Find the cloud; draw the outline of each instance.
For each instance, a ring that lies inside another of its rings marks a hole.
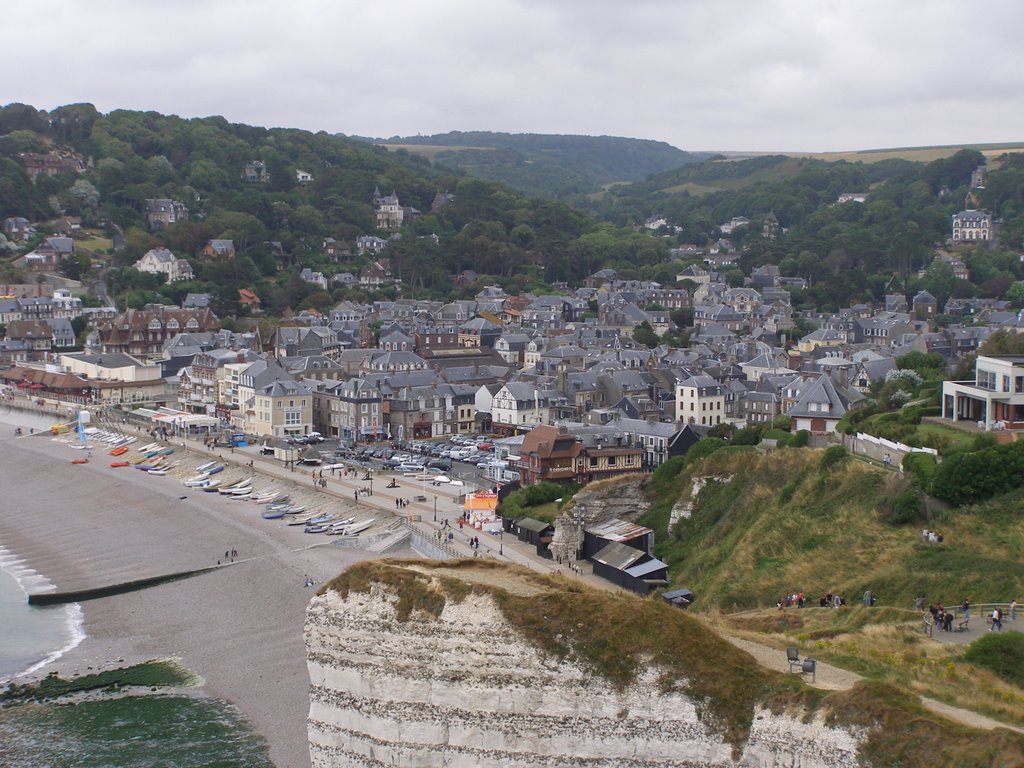
[[[1016,96],[1024,55],[1014,36],[1024,16],[1024,6],[1010,0],[966,6],[946,0],[740,2],[736,0],[561,0],[518,0],[367,3],[299,0],[286,4],[264,0],[187,0],[149,6],[116,1],[43,0],[7,8],[6,60],[20,62],[5,88],[5,98],[46,108],[86,100],[102,109],[150,109],[187,116],[219,114],[235,121],[377,136],[468,130],[613,134],[665,140],[685,149],[813,150],[944,143],[1016,140],[1024,105]]]

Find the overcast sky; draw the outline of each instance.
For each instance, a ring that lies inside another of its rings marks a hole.
[[[615,135],[662,140],[686,150],[764,150],[815,151],[1024,140],[1024,3],[1016,0],[792,0],[390,0],[173,0],[156,4],[122,0],[33,0],[8,4],[4,14],[2,103],[20,101],[44,109],[75,102],[90,102],[103,112],[124,107],[193,117],[217,114],[235,122],[384,137],[464,130]]]

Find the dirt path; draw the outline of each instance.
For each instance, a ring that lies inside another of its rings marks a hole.
[[[972,711],[953,706],[927,697],[920,697],[922,705],[930,711],[950,720],[970,727],[987,730],[1003,728],[1024,734],[1024,729],[1001,722]],[[722,636],[735,646],[748,653],[763,667],[780,672],[789,672],[789,666],[785,652],[753,641],[728,635]],[[817,661],[815,679],[813,683],[807,675],[801,676],[806,684],[825,690],[847,690],[863,678],[857,674]]]

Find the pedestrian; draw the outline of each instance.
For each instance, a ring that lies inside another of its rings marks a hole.
[[[889,468],[891,464],[891,457],[889,453],[885,453],[883,457],[883,464],[885,468]]]
[[[969,600],[965,599],[962,604],[961,607],[963,614],[963,618],[965,621],[969,621],[971,617],[970,614],[970,605]]]
[[[866,606],[870,606],[871,602],[871,591],[866,589],[863,598],[863,604]]]
[[[1014,599],[1010,604],[1009,615],[1009,621],[1016,621],[1016,615],[1018,606],[1018,602]]]
[[[989,631],[1001,631],[1002,625],[1002,611],[997,607],[993,609],[991,616],[991,623],[992,625],[989,629]]]

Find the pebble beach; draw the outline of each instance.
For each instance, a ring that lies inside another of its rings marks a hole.
[[[306,720],[309,711],[308,682],[303,636],[304,613],[313,591],[305,586],[307,576],[319,584],[369,554],[305,535],[300,528],[261,519],[258,505],[188,488],[172,476],[156,477],[128,468],[112,468],[105,450],[95,449],[89,465],[71,465],[82,453],[69,448],[69,435],[55,440],[49,433],[28,435],[29,429],[46,430],[53,419],[9,409],[0,416],[0,545],[53,583],[58,591],[78,590],[221,564],[212,572],[134,592],[82,603],[85,637],[80,644],[34,674],[39,677],[54,671],[65,677],[171,656],[203,680],[199,693],[230,701],[268,743],[271,761],[280,768],[309,766]],[[182,466],[199,466],[204,457],[180,452]],[[239,466],[224,471],[239,478],[251,471]],[[324,504],[338,510],[346,503],[325,497]],[[233,563],[223,557],[231,549],[238,553]],[[21,426],[27,435],[14,437],[15,426]]]

